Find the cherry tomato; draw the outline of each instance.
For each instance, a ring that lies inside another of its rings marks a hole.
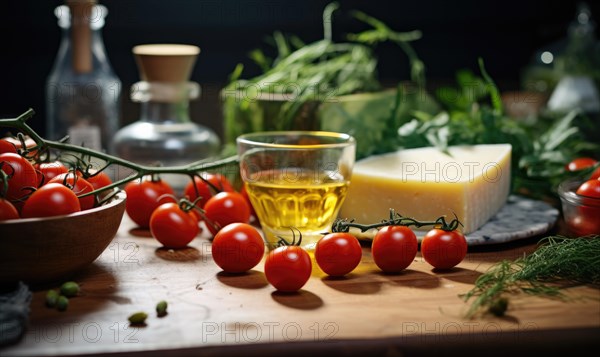
[[[409,228],[405,226],[385,226],[377,232],[372,242],[371,251],[375,263],[383,272],[390,273],[397,273],[407,268],[412,263],[416,256],[418,249],[418,241],[413,231]]]
[[[566,169],[569,171],[577,171],[591,167],[597,164],[599,162],[593,158],[587,157],[582,157],[580,158],[576,158],[566,165]],[[589,179],[600,179],[600,167],[597,167],[592,173]]]
[[[184,190],[184,195],[191,201],[195,201],[198,197],[202,197],[197,203],[197,207],[203,208],[208,200],[216,193],[213,188],[199,177],[194,177],[194,182],[190,181],[186,186]],[[234,188],[226,177],[220,174],[202,173],[202,177],[207,181],[214,186],[221,192],[233,192]]]
[[[20,139],[16,137],[7,137],[2,140],[4,140],[9,141],[7,142],[12,143],[17,150],[16,152],[18,153],[18,149],[22,149],[23,147],[22,143]],[[37,145],[35,141],[31,138],[29,136],[25,136],[24,142],[26,147],[30,149],[31,149]],[[26,155],[30,157],[37,155],[37,150],[33,150]]]
[[[10,153],[0,154],[0,167],[8,176],[8,189],[6,193],[5,198],[12,202],[18,208],[22,206],[22,203],[31,192],[32,189],[37,187],[38,177],[34,166],[26,159],[18,154]]]
[[[19,218],[19,214],[15,206],[9,201],[5,199],[0,197],[0,221]]]
[[[573,160],[566,165],[566,167],[567,171],[571,171],[572,172],[581,170],[592,166],[596,164],[597,162],[598,161],[594,159],[589,157],[581,157]]]
[[[265,249],[264,240],[256,228],[246,223],[232,223],[222,228],[214,237],[212,244],[212,255],[215,262],[223,271],[230,273],[240,273],[245,272],[255,267],[261,260],[264,255]]]
[[[240,194],[245,198],[250,209],[250,212],[251,216],[256,217],[257,217],[256,213],[253,207],[248,194],[247,192],[246,185],[242,185],[241,189],[240,190]]]
[[[184,211],[177,203],[171,202],[160,204],[153,212],[150,218],[149,227],[152,235],[156,239],[166,248],[182,248],[186,246],[197,236],[200,231],[196,217],[192,213]]]
[[[5,153],[17,153],[17,148],[15,144],[5,138],[1,139],[0,140],[0,154]]]
[[[92,184],[82,177],[77,175],[71,171],[66,173],[60,174],[49,181],[49,183],[59,183],[64,185],[70,188],[76,194],[79,198],[81,210],[85,210],[95,207],[96,199],[94,195],[90,195],[83,197],[79,197],[84,194],[90,192],[94,190]]]
[[[94,189],[98,189],[109,185],[113,183],[110,177],[103,171],[92,174],[86,178],[88,182],[90,182],[94,188]]]
[[[342,276],[347,274],[354,270],[358,265],[362,257],[362,249],[357,238],[349,233],[337,232],[339,233],[331,233],[324,236],[317,242],[315,250],[315,259],[319,267],[327,274],[331,276]]]
[[[69,172],[67,168],[64,164],[59,161],[53,161],[55,162],[41,163],[34,165],[38,172],[40,176],[38,180],[41,184],[45,184],[55,177],[61,174]]]
[[[302,288],[306,283],[310,277],[312,269],[312,263],[309,254],[299,246],[292,245],[288,246],[281,246],[269,252],[264,265],[264,271],[267,281],[278,290],[284,292],[295,292]]]
[[[163,203],[172,202],[174,198],[165,197],[159,198],[164,195],[174,195],[174,191],[169,184],[161,180],[154,181],[145,179],[141,181],[133,181],[127,184],[124,188],[127,197],[126,204],[126,211],[129,217],[139,226],[143,228],[148,228],[151,216],[154,210]]]
[[[38,189],[28,198],[23,207],[21,216],[24,218],[41,217],[46,217],[70,214],[81,210],[79,200],[75,193],[67,187],[59,183],[48,183]]]
[[[250,210],[246,201],[240,193],[234,192],[220,192],[209,199],[204,207],[206,224],[210,232],[214,235],[223,227],[232,223],[248,223],[250,218]]]
[[[467,251],[467,242],[463,234],[457,230],[451,231],[445,231],[441,229],[432,229],[423,237],[421,244],[421,254],[426,262],[438,269],[449,269],[457,265],[465,258]]]
[[[580,185],[576,192],[576,194],[584,196],[591,197],[600,198],[600,180],[598,179],[591,179],[587,181],[586,181]]]
[[[578,236],[582,236],[594,234],[600,234],[600,219],[597,218],[600,217],[600,208],[594,207],[579,207],[579,210],[571,216],[567,222],[569,229]]]

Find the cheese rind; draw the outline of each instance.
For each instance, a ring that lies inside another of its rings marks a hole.
[[[448,148],[449,155],[435,148],[406,149],[391,153],[373,156],[356,162],[354,168],[348,193],[339,214],[340,218],[354,219],[357,223],[372,224],[388,218],[391,207],[398,213],[421,221],[432,220],[445,215],[448,221],[457,216],[463,225],[462,231],[466,234],[475,231],[489,220],[506,202],[510,188],[511,144],[491,144],[489,145],[455,146]]]

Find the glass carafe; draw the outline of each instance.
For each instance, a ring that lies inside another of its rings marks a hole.
[[[133,85],[131,91],[131,100],[141,104],[139,120],[120,129],[115,136],[114,144],[117,155],[128,160],[145,165],[178,166],[218,155],[221,143],[219,138],[215,132],[209,128],[191,121],[189,114],[189,101],[198,98],[200,94],[200,86],[194,82],[150,82],[142,81]],[[189,178],[184,175],[166,175],[162,177],[172,186],[175,191],[182,191]]]

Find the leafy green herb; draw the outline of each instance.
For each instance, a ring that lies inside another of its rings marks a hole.
[[[473,288],[467,293],[462,295],[465,301],[474,298],[466,314],[470,319],[483,311],[488,311],[496,315],[503,315],[508,305],[507,295],[520,293],[553,298],[564,298],[560,288],[571,286],[575,283],[582,284],[600,285],[600,236],[595,235],[577,238],[570,238],[559,236],[550,236],[541,240],[538,249],[531,254],[513,261],[504,260],[494,265],[477,279]]]

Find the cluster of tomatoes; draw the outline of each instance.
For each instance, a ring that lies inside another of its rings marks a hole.
[[[244,190],[236,191],[226,176],[216,173],[210,173],[204,172],[197,176],[186,185],[184,192],[184,197],[180,199],[176,197],[173,188],[165,181],[159,178],[151,176],[125,184],[124,190],[127,194],[126,211],[129,217],[141,228],[149,229],[153,237],[157,239],[165,248],[182,248],[188,245],[201,231],[200,222],[204,221],[206,228],[214,235],[222,228],[232,223],[248,223],[253,214],[252,207]]]
[[[568,223],[574,231],[582,235],[592,234],[596,234],[600,233],[600,209],[597,205],[591,206],[584,206],[578,207],[576,214],[571,217]],[[595,199],[600,199],[600,166],[598,166],[575,191],[577,195]],[[598,165],[598,161],[592,158],[586,157],[581,157],[573,160],[565,166],[567,171],[575,172],[591,168]]]
[[[84,195],[111,183],[110,179],[104,172],[91,173],[69,167],[62,162],[57,160],[49,162],[38,162],[35,153],[28,150],[35,147],[35,142],[29,139],[23,141],[10,137],[0,139],[0,220],[54,216],[68,214],[92,208],[98,203],[95,195]],[[28,155],[21,155],[25,151]]]

